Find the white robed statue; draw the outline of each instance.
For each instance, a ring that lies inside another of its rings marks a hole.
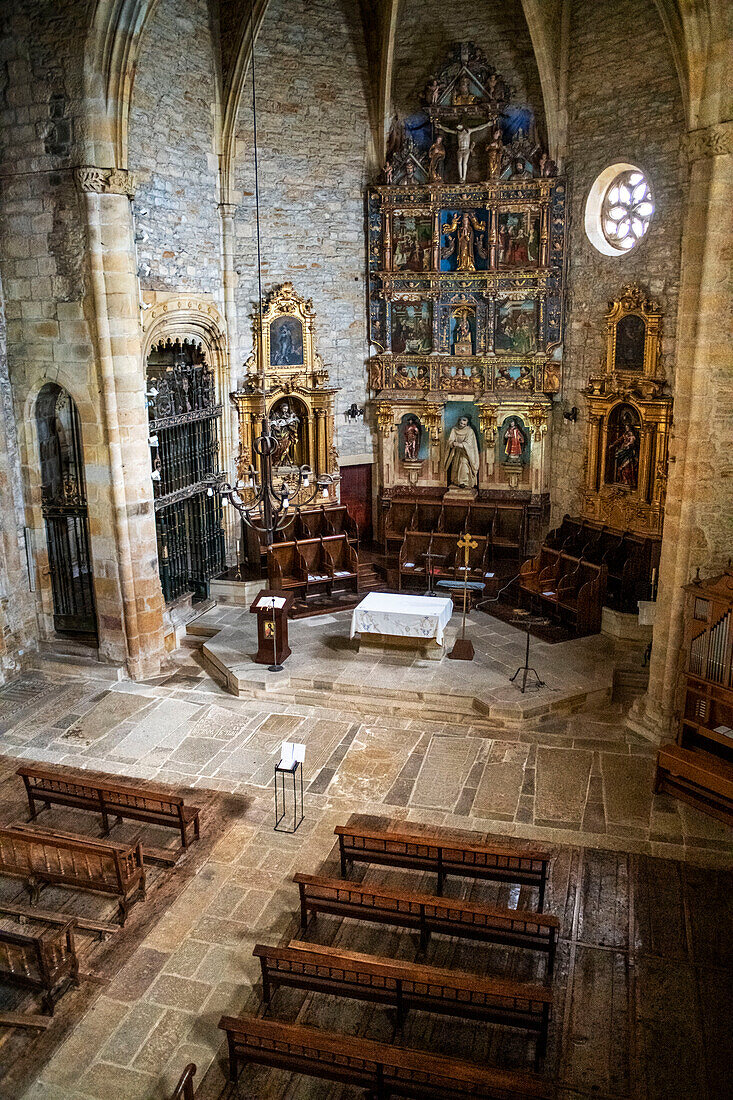
[[[448,475],[448,485],[464,489],[473,489],[476,483],[479,466],[479,452],[476,434],[467,417],[462,415],[449,434],[443,465]]]

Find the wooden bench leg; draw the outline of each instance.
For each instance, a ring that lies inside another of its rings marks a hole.
[[[551,932],[550,947],[548,957],[548,975],[552,975],[554,971],[555,962],[557,947],[557,930],[552,927]]]
[[[261,967],[263,994],[263,999],[268,1007],[269,1007],[271,1000],[271,987],[269,977],[267,971],[267,964],[265,959],[262,956],[260,959]]]
[[[302,929],[306,929],[308,922],[308,910],[305,892],[304,884],[299,882],[300,896],[300,925]]]
[[[543,870],[542,873],[539,888],[539,894],[538,911],[543,913],[546,887],[546,870]]]
[[[229,1069],[229,1079],[236,1084],[239,1074],[239,1069],[238,1058],[235,1045],[232,1035],[228,1034]]]
[[[542,1012],[542,1021],[540,1030],[537,1037],[535,1053],[534,1066],[536,1071],[540,1070],[544,1061],[547,1049],[550,1005],[544,1004]]]
[[[347,877],[347,862],[343,836],[339,835],[339,842],[341,877]]]

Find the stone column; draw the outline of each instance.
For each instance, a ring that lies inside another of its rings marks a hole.
[[[222,379],[222,392],[221,397],[226,410],[222,419],[222,452],[227,473],[231,474],[236,456],[238,431],[236,411],[228,400],[229,394],[237,389],[237,369],[238,341],[237,314],[235,299],[235,290],[237,283],[237,277],[234,260],[235,250],[234,217],[237,209],[236,204],[221,202],[218,206],[221,222],[222,256],[222,276],[224,295],[224,312],[227,324],[228,366],[226,377]]]
[[[652,740],[662,740],[674,733],[678,688],[685,655],[681,651],[683,628],[683,586],[691,580],[698,566],[704,576],[722,571],[732,547],[730,483],[724,478],[733,445],[733,372],[726,307],[728,291],[733,198],[733,123],[729,122],[690,132],[686,146],[691,162],[689,198],[684,230],[676,350],[677,361],[674,388],[674,417],[671,437],[661,561],[648,694],[639,701],[632,714],[633,726]]]
[[[84,166],[75,171],[76,184],[83,195],[86,221],[96,366],[102,417],[102,463],[109,462],[109,495],[102,485],[89,494],[89,515],[101,652],[111,660],[125,660],[130,677],[137,679],[158,673],[163,652],[163,602],[158,572],[149,447],[138,294],[130,201],[134,193],[134,178],[128,171]]]

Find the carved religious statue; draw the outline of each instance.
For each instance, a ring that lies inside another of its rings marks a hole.
[[[443,135],[438,134],[429,151],[429,179],[432,181],[443,180],[445,163],[446,152]]]
[[[476,101],[476,96],[471,93],[470,82],[468,77],[464,72],[457,82],[452,93],[452,104],[455,106],[462,106],[474,104]]]
[[[526,442],[526,437],[519,427],[516,419],[512,417],[510,420],[504,436],[504,451],[506,458],[510,461],[517,461],[521,459],[522,452]]]
[[[455,213],[451,221],[444,226],[443,231],[444,236],[453,235],[450,243],[442,248],[441,252],[443,259],[457,253],[457,271],[475,271],[474,252],[475,246],[481,257],[486,258],[487,250],[481,239],[476,240],[475,233],[484,233],[487,224],[478,220],[473,212]]]
[[[479,466],[479,452],[476,434],[467,417],[462,415],[449,434],[443,465],[448,475],[448,485],[464,489],[473,489],[476,484]]]
[[[502,132],[500,126],[495,125],[490,138],[486,145],[488,175],[490,179],[494,179],[498,178],[501,172],[503,147]]]
[[[458,167],[459,181],[465,184],[469,161],[473,146],[471,136],[486,129],[491,123],[487,123],[474,127],[465,127],[462,123],[458,123],[455,129],[446,126],[437,121],[435,125],[444,131],[455,135],[458,143]]]
[[[415,417],[411,417],[407,422],[404,429],[404,439],[403,458],[405,462],[414,462],[418,461],[421,431],[419,422]]]
[[[284,400],[274,409],[270,417],[270,427],[278,443],[277,449],[273,457],[276,464],[285,466],[291,464],[298,464],[301,458],[299,445],[300,437],[300,420],[288,401]]]

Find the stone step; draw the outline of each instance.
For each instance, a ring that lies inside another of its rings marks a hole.
[[[114,682],[119,682],[127,679],[127,673],[123,666],[103,662],[93,656],[85,656],[75,652],[56,651],[52,646],[46,647],[44,643],[38,652],[29,654],[25,666],[48,672],[61,672],[65,675],[73,674],[81,678],[89,677]]]

